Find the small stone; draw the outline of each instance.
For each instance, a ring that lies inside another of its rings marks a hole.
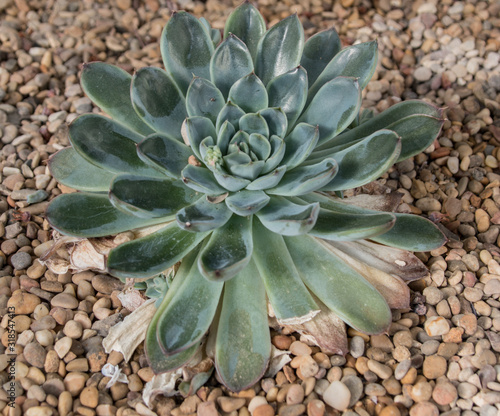
[[[444,318],[439,316],[430,316],[424,324],[424,328],[428,336],[435,336],[447,334],[449,332],[450,328],[448,321]]]
[[[304,398],[304,391],[302,387],[300,385],[296,384],[292,384],[288,390],[286,396],[286,403],[290,405],[302,403],[302,402]]]
[[[56,352],[60,359],[63,359],[70,350],[72,345],[73,341],[71,338],[67,337],[63,337],[55,343],[54,348]]]
[[[453,384],[449,382],[445,381],[446,382],[438,382],[434,388],[432,393],[432,397],[435,402],[440,405],[447,405],[456,400],[457,396],[457,390]]]
[[[290,352],[294,355],[298,356],[303,355],[311,355],[312,351],[310,347],[306,344],[300,341],[294,341],[290,346]]]
[[[307,415],[310,416],[323,416],[325,413],[325,405],[322,401],[315,399],[310,401],[307,405]]]
[[[394,374],[396,380],[401,380],[407,373],[411,366],[411,362],[410,358],[400,362],[396,367]]]
[[[429,286],[424,289],[422,293],[425,297],[426,298],[426,302],[431,305],[437,305],[443,298],[443,294],[437,287]]]
[[[14,269],[19,270],[27,269],[31,264],[32,260],[31,256],[27,252],[19,251],[11,257],[11,262]]]
[[[485,295],[489,296],[493,295],[500,294],[500,280],[496,279],[492,279],[487,282],[486,283],[483,290],[485,294]]]
[[[124,285],[119,279],[106,275],[97,275],[92,278],[92,285],[95,290],[101,293],[111,295],[112,292],[116,290],[123,290]]]
[[[439,416],[439,410],[436,405],[433,404],[429,402],[420,402],[411,407],[410,412],[410,416]]]
[[[335,409],[341,411],[345,410],[348,406],[351,398],[351,394],[347,386],[343,383],[339,381],[333,381],[330,385],[323,393],[323,400],[329,405]]]
[[[374,360],[369,360],[367,364],[369,369],[379,377],[382,379],[386,379],[392,376],[393,373],[391,368],[388,366]]]
[[[378,416],[401,416],[401,413],[399,409],[396,405],[390,405],[385,407],[384,407]]]
[[[350,392],[351,396],[350,401],[348,407],[351,408],[360,400],[363,393],[363,383],[361,379],[357,376],[351,375],[352,376],[347,376],[342,379],[342,382],[346,385]]]
[[[223,411],[228,413],[239,409],[245,405],[246,401],[244,398],[239,398],[222,396],[217,399],[219,405]]]
[[[35,367],[40,368],[44,368],[46,353],[45,349],[37,342],[31,342],[24,347],[23,353],[24,357],[29,364]]]
[[[68,309],[75,309],[77,308],[79,303],[77,299],[73,296],[68,293],[60,293],[56,295],[51,299],[51,305],[54,307],[58,307]]]
[[[285,405],[280,408],[278,412],[278,416],[299,416],[305,413],[307,407],[303,404],[296,404],[294,405]]]
[[[281,350],[287,350],[289,349],[292,342],[292,340],[290,337],[283,335],[276,335],[272,337],[272,342],[275,347]]]
[[[274,416],[275,414],[274,408],[270,405],[269,404],[265,404],[265,405],[258,406],[254,411],[252,415],[253,416]]]
[[[52,416],[54,413],[53,409],[47,406],[33,406],[26,410],[25,415],[26,416]]]
[[[59,395],[58,400],[58,407],[59,415],[62,416],[67,416],[72,409],[73,401],[71,394],[69,391],[64,391]]]
[[[83,328],[81,323],[74,320],[69,320],[65,325],[63,329],[64,334],[68,337],[73,339],[77,339],[81,337],[83,333]]]
[[[99,394],[99,393],[96,387],[91,386],[89,387],[84,388],[80,394],[80,402],[85,406],[92,408],[96,408],[98,404]]]
[[[387,392],[385,388],[380,384],[376,383],[370,383],[366,385],[364,390],[366,395],[369,396],[382,396],[386,395]]]
[[[210,401],[203,402],[198,405],[197,410],[197,416],[219,416],[219,412],[217,411],[215,403],[213,400],[208,400]],[[269,415],[272,416],[274,415]]]
[[[362,356],[364,352],[365,348],[365,343],[364,339],[360,336],[355,335],[351,340],[350,343],[350,353],[354,358],[358,358]]]
[[[436,355],[431,355],[433,356],[426,357],[423,364],[423,372],[424,376],[428,379],[436,379],[441,376],[445,374],[447,369],[447,363],[446,359],[440,356]]]
[[[13,309],[15,314],[20,314],[27,315],[33,313],[37,305],[41,303],[40,299],[38,296],[18,290],[19,291],[15,291],[7,303],[7,307]]]
[[[414,71],[413,75],[417,81],[422,82],[428,81],[430,79],[432,75],[432,71],[428,68],[424,67],[419,67]]]
[[[419,402],[426,401],[430,400],[432,393],[432,386],[429,382],[425,381],[419,381],[419,382],[415,384],[412,388],[410,393],[412,398],[415,402]]]

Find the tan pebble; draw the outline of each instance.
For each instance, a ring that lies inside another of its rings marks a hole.
[[[299,416],[306,412],[306,406],[302,404],[296,404],[294,405],[285,405],[280,408],[278,412],[278,416]]]
[[[83,405],[88,407],[93,408],[97,407],[98,403],[98,399],[99,393],[96,387],[91,386],[89,387],[84,388],[80,394],[80,401]]]
[[[269,404],[268,403],[265,397],[261,396],[257,396],[253,398],[252,398],[249,403],[248,405],[248,409],[251,414],[253,414],[255,409],[260,406],[267,404]]]
[[[80,322],[78,322],[74,320],[69,320],[65,325],[63,329],[64,334],[69,337],[73,339],[77,339],[81,337],[83,332],[83,328]]]
[[[435,336],[447,334],[449,332],[450,328],[448,321],[444,318],[439,316],[431,316],[426,320],[424,324],[424,328],[428,336]]]
[[[7,308],[13,308],[15,314],[19,314],[26,315],[30,314],[34,312],[36,306],[42,302],[39,297],[35,295],[17,290],[12,295],[9,299],[7,303]]]
[[[128,376],[128,382],[129,380],[128,386],[130,391],[141,391],[143,387],[143,384],[140,378],[137,374],[130,374],[132,375]]]
[[[416,402],[420,402],[427,401],[431,398],[432,392],[432,386],[429,382],[423,381],[421,381],[417,383],[411,388],[411,392],[410,394],[412,399]]]
[[[444,382],[438,382],[434,388],[432,393],[432,397],[435,402],[440,405],[447,405],[457,399],[457,388],[451,383],[446,381]]]
[[[49,373],[53,373],[58,372],[60,359],[56,351],[52,350],[49,350],[45,358],[44,368],[45,372]]]
[[[194,395],[186,398],[180,406],[179,409],[182,413],[187,414],[195,413],[197,410],[198,405],[201,403],[201,399],[198,396]]]
[[[436,405],[433,404],[429,402],[420,402],[411,407],[410,412],[410,416],[439,416],[439,411]]]
[[[475,220],[477,225],[477,229],[479,233],[485,232],[489,229],[490,225],[490,220],[488,215],[487,212],[480,208],[476,210],[475,215]]]
[[[389,406],[384,407],[378,416],[401,416],[401,413],[397,406],[393,405],[389,405]]]
[[[51,305],[54,307],[59,307],[67,309],[76,309],[78,306],[79,302],[75,297],[68,293],[59,293],[51,299]]]
[[[318,372],[319,370],[319,366],[316,362],[310,355],[306,355],[301,363],[299,367],[300,374],[300,378],[303,379],[310,377],[314,377]]]
[[[58,355],[61,359],[65,357],[68,352],[70,351],[73,341],[72,339],[68,337],[64,337],[57,341],[54,346],[54,349]]]
[[[307,405],[307,415],[310,416],[323,416],[325,413],[325,405],[322,401],[315,399],[310,401]]]
[[[20,333],[24,331],[29,329],[31,324],[31,318],[25,315],[18,315],[13,318],[15,328],[17,333]],[[35,309],[36,312],[36,309],[41,305],[38,305]]]
[[[114,401],[117,401],[126,397],[129,391],[128,386],[127,384],[122,383],[118,382],[113,385],[110,389],[111,395]]]
[[[292,342],[292,340],[290,337],[283,335],[276,335],[272,337],[272,342],[275,347],[281,350],[287,350],[289,349]]]
[[[312,353],[312,349],[306,344],[300,341],[294,341],[290,346],[290,350],[292,354],[297,356],[304,355],[311,355]]]
[[[210,400],[211,401],[206,401],[199,404],[197,408],[197,416],[220,416],[219,412],[218,412],[214,401]]]
[[[73,401],[71,394],[69,391],[65,391],[60,394],[60,395],[58,399],[58,409],[60,416],[67,416],[72,409]]]
[[[269,404],[265,404],[265,405],[258,406],[254,411],[252,415],[255,416],[274,416],[275,414],[274,408],[270,405]]]
[[[304,392],[303,388],[299,385],[295,384],[292,384],[288,390],[286,397],[286,403],[290,405],[302,403],[302,402],[304,398]]]
[[[462,336],[464,332],[464,328],[460,328],[454,327],[455,328],[451,328],[449,333],[444,335],[443,336],[443,342],[446,343],[457,343],[457,344],[462,342]]]
[[[333,381],[328,388],[324,391],[323,396],[323,400],[329,405],[335,409],[342,411],[347,409],[351,396],[350,392],[346,385],[339,381]]]
[[[359,357],[356,361],[355,366],[356,370],[362,375],[367,371],[369,370],[367,364],[369,360],[367,357]]]
[[[88,378],[87,374],[76,372],[71,372],[66,375],[64,379],[64,383],[66,390],[70,392],[73,396],[77,396],[83,389]]]
[[[145,367],[145,368],[140,369],[137,373],[141,379],[145,382],[148,382],[152,380],[154,376],[154,374],[153,370],[149,367]]]
[[[413,384],[415,381],[417,376],[417,372],[416,368],[412,367],[410,367],[410,368],[404,377],[400,380],[401,382],[401,384]]]
[[[53,409],[49,407],[45,406],[33,406],[26,410],[25,415],[28,416],[52,416],[54,413]]]
[[[69,371],[86,372],[89,370],[89,366],[88,361],[86,358],[82,357],[83,358],[78,358],[71,361],[66,364],[66,370]]]
[[[441,376],[445,374],[447,369],[447,363],[446,359],[440,356],[436,355],[432,355],[425,358],[423,365],[423,375],[428,379],[436,379]]]
[[[388,366],[374,360],[369,360],[368,362],[368,366],[369,370],[373,371],[376,375],[382,379],[386,379],[390,377],[393,373],[391,368]]]

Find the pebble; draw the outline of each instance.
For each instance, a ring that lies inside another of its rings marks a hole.
[[[350,353],[352,357],[357,358],[361,357],[363,355],[365,348],[365,344],[364,339],[360,336],[354,336],[350,341]]]
[[[354,406],[356,402],[357,402],[361,399],[363,392],[363,384],[362,380],[358,377],[354,375],[343,377],[342,381],[347,387],[349,389],[351,397],[348,406],[350,408]]]
[[[92,408],[96,408],[98,404],[98,399],[99,393],[96,387],[91,386],[83,389],[79,396],[80,400],[81,403],[85,406]]]
[[[424,324],[424,328],[428,336],[437,336],[446,334],[450,331],[450,326],[448,322],[445,318],[438,316],[431,316],[426,320]]]
[[[40,299],[38,296],[18,290],[19,291],[14,292],[10,298],[7,303],[7,307],[12,308],[16,314],[22,314],[27,315],[33,313],[37,305],[41,303]]]
[[[432,355],[425,358],[423,365],[423,375],[428,379],[436,379],[441,376],[445,374],[447,369],[447,363],[446,359],[438,355]]]
[[[56,295],[51,299],[51,305],[54,307],[58,307],[68,309],[75,309],[77,308],[79,303],[77,299],[73,296],[67,293],[60,293]]]
[[[11,257],[11,262],[14,269],[19,270],[26,269],[31,265],[32,261],[31,255],[25,252],[19,251]]]
[[[323,393],[323,399],[325,403],[337,410],[342,411],[348,408],[351,397],[350,391],[346,385],[340,381],[333,381],[330,385]]]
[[[23,353],[24,357],[29,364],[35,367],[40,368],[44,368],[46,353],[45,348],[37,342],[31,342],[25,346]]]

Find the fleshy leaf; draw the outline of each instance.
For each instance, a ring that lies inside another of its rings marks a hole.
[[[337,172],[338,168],[337,162],[335,160],[330,158],[316,164],[308,166],[300,166],[290,171],[287,171],[277,186],[266,191],[267,193],[272,194],[286,196],[299,196],[320,189],[330,182]]]
[[[226,22],[224,30],[224,38],[227,39],[230,33],[235,35],[245,43],[249,50],[252,57],[255,58],[259,42],[266,30],[266,26],[263,18],[259,11],[254,6],[248,2],[244,2],[231,13]]]
[[[255,213],[261,209],[268,203],[270,198],[267,194],[262,191],[241,190],[241,191],[234,193],[225,199],[225,202],[229,209],[236,214],[242,216],[246,216],[251,215]]]
[[[250,113],[252,114],[247,114],[241,117],[239,121],[239,126],[241,130],[249,134],[253,133],[257,133],[263,135],[267,137],[269,136],[269,129],[267,125],[266,121],[262,115]]]
[[[306,123],[299,123],[285,139],[285,154],[282,163],[286,165],[289,170],[301,164],[311,153],[314,149],[319,139],[319,130],[317,126],[316,127]]]
[[[46,214],[48,220],[52,227],[63,234],[79,237],[100,237],[117,234],[132,229],[157,224],[166,220],[158,219],[146,219],[127,214],[113,206],[109,200],[107,195],[81,192],[77,193],[63,194],[54,199],[48,206]]]
[[[260,115],[265,119],[269,129],[269,137],[276,135],[279,137],[285,137],[287,130],[288,122],[285,114],[281,108],[267,108],[258,112],[259,116]]]
[[[269,29],[259,42],[255,65],[256,73],[266,86],[272,79],[289,71],[299,65],[304,43],[304,32],[298,16],[294,14],[282,20]]]
[[[271,231],[283,235],[294,236],[308,233],[314,226],[319,213],[319,203],[314,203],[307,205],[300,205],[292,202],[285,198],[273,196],[270,199],[269,203],[256,214],[264,226]]]
[[[155,130],[177,139],[181,141],[180,128],[185,118],[187,117],[185,100],[175,83],[170,79],[166,72],[158,68],[152,67],[146,67],[138,70],[132,79],[131,92],[131,97],[135,110],[145,122]]]
[[[52,176],[60,183],[71,188],[83,191],[104,192],[109,190],[109,187],[114,174],[97,166],[92,164],[80,156],[72,147],[68,147],[61,150],[50,157],[48,165]]]
[[[401,139],[395,132],[388,130],[381,130],[352,146],[342,151],[331,154],[330,157],[334,159],[338,162],[338,172],[329,184],[325,186],[322,190],[334,191],[350,189],[364,185],[376,179],[386,172],[396,162],[401,150]]]
[[[206,280],[199,272],[196,262],[192,262],[190,271],[184,279],[181,287],[177,289],[168,305],[162,311],[157,323],[157,336],[161,349],[168,355],[175,354],[198,344],[209,328],[215,314],[223,286],[223,282],[214,282]]]
[[[281,164],[283,157],[285,153],[285,143],[283,139],[275,135],[270,137],[271,151],[271,156],[266,160],[264,169],[263,169],[262,173],[267,173],[271,171]]]
[[[215,51],[211,59],[210,70],[211,80],[226,98],[232,85],[241,78],[251,73],[254,69],[252,58],[247,46],[233,34],[229,34],[226,38]]]
[[[314,83],[329,63],[341,49],[341,42],[336,30],[333,28],[317,33],[306,41],[301,60],[301,66],[303,66],[307,72],[308,82],[309,87],[314,84]]]
[[[216,124],[216,131],[219,133],[223,125],[226,121],[230,122],[236,131],[240,130],[239,129],[239,119],[246,113],[242,109],[235,104],[230,101],[228,101],[221,111],[217,119]]]
[[[207,118],[198,116],[190,117],[186,119],[183,125],[184,130],[188,141],[194,154],[201,160],[203,159],[200,153],[200,145],[203,140],[207,137],[211,137],[215,140],[217,136],[215,130],[213,123]]]
[[[246,189],[254,191],[255,190],[263,190],[274,187],[279,183],[286,171],[286,165],[283,165],[270,172],[265,175],[261,176],[253,181],[247,185]]]
[[[299,122],[304,122],[319,127],[319,144],[329,141],[349,126],[356,116],[359,110],[361,103],[361,90],[357,80],[353,78],[343,77],[339,77],[330,81],[322,86],[300,117]]]
[[[172,219],[178,210],[190,204],[196,197],[196,193],[192,190],[184,186],[180,180],[172,181],[172,180],[147,177],[141,177],[127,174],[123,174],[115,177],[111,185],[109,196],[110,200],[115,207],[122,210],[127,213],[141,217],[148,218],[164,217],[165,220]]]
[[[110,251],[108,258],[107,266],[111,274],[117,277],[128,278],[140,278],[151,277],[164,271],[179,261],[205,238],[209,232],[192,233],[185,231],[178,227],[176,223],[173,222],[165,227],[146,236],[122,244]]]
[[[391,312],[383,296],[357,272],[348,266],[336,256],[320,241],[311,236],[301,236],[296,238],[290,237],[285,238],[286,244],[300,276],[311,291],[329,308],[349,325],[358,330],[370,334],[377,334],[387,330],[392,321]]]
[[[203,196],[193,204],[181,209],[177,214],[176,217],[179,227],[187,231],[194,232],[201,232],[213,230],[222,226],[228,221],[232,214],[232,213],[224,203],[213,204],[207,200],[206,196]]]
[[[328,82],[340,76],[357,78],[360,86],[360,90],[364,89],[373,75],[376,67],[378,55],[377,41],[372,41],[349,46],[343,49],[332,59],[321,73],[309,90],[308,97],[308,102],[310,102],[320,89]]]
[[[230,140],[235,135],[235,129],[233,125],[227,120],[226,120],[218,131],[217,140],[217,145],[221,151],[222,154],[226,154]]]
[[[252,73],[238,80],[230,89],[228,97],[228,101],[231,101],[242,109],[247,113],[254,113],[259,111],[268,107],[268,97],[266,89],[261,80],[253,73]]]
[[[279,107],[285,114],[287,118],[289,127],[292,128],[304,108],[306,103],[308,86],[307,87],[308,74],[304,68],[299,66],[271,80],[267,86],[267,90],[269,98],[269,107]]]
[[[162,33],[160,47],[163,60],[166,70],[185,95],[194,75],[210,80],[209,64],[214,50],[212,40],[200,21],[190,14],[184,11],[175,12],[167,23]]]
[[[153,134],[145,139],[138,145],[137,150],[138,156],[145,162],[153,165],[167,175],[176,178],[180,177],[182,169],[188,164],[188,160],[192,153],[190,148],[184,144],[167,136],[159,134]]]
[[[250,182],[250,180],[244,178],[231,175],[224,170],[220,167],[215,167],[213,174],[216,180],[219,184],[222,187],[226,190],[232,192],[236,192],[246,187]]]
[[[102,62],[92,62],[84,65],[81,76],[81,84],[83,89],[89,98],[105,112],[118,122],[122,123],[129,128],[142,135],[147,135],[153,133],[153,130],[138,116],[133,107],[130,96],[130,90],[132,79],[131,75],[119,67]]]
[[[260,134],[256,133],[252,133],[249,137],[249,144],[251,151],[256,155],[258,159],[263,161],[267,159],[270,155],[271,151],[271,146],[268,139],[264,136]]]
[[[213,124],[215,124],[219,113],[225,103],[224,97],[214,84],[204,78],[195,77],[189,86],[186,97],[186,105],[188,114],[190,117],[197,116],[205,117],[211,120]]]
[[[74,148],[78,154],[91,163],[111,172],[125,172],[140,175],[154,176],[159,177],[161,173],[143,162],[138,156],[136,152],[136,143],[142,140],[142,137],[124,127],[124,126],[108,118],[93,114],[87,114],[81,116],[74,120],[69,129],[70,140]]]
[[[207,245],[203,248],[198,260],[198,266],[201,272],[207,279],[215,281],[224,281],[232,278],[248,265],[251,258],[253,248],[252,235],[252,216],[244,217],[233,215],[227,223],[213,232]]]
[[[187,165],[181,172],[182,179],[185,185],[196,191],[201,192],[205,194],[212,195],[218,195],[222,194],[227,191],[217,183],[212,172],[206,168],[192,165]]]
[[[272,306],[276,317],[282,324],[284,320],[292,320],[292,318],[298,318],[311,317],[314,311],[318,311],[318,307],[297,272],[282,236],[269,231],[256,219],[253,228],[254,250],[253,258],[265,285],[267,295]]]
[[[222,308],[217,331],[215,365],[219,376],[225,385],[234,391],[240,391],[248,388],[257,382],[264,375],[271,353],[271,344],[266,309],[266,300],[264,286],[255,265],[251,262],[248,266],[239,273],[236,277],[225,283]]]
[[[246,158],[250,159],[249,156],[242,152],[233,152],[223,158],[231,174],[235,175],[233,180],[231,176],[231,182],[224,182],[228,179],[220,179],[226,177],[222,174],[217,174],[216,179],[222,184],[228,184],[231,188],[226,189],[236,191],[243,188],[248,184],[247,180],[250,181],[256,179],[264,167],[265,162],[260,160],[256,161],[250,161],[245,162],[240,159]],[[239,180],[243,177],[244,181]]]

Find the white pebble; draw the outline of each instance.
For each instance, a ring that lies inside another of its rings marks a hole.
[[[350,401],[351,395],[350,391],[345,384],[339,381],[333,381],[323,394],[323,400],[329,405],[335,409],[341,411],[345,410],[348,406]]]

